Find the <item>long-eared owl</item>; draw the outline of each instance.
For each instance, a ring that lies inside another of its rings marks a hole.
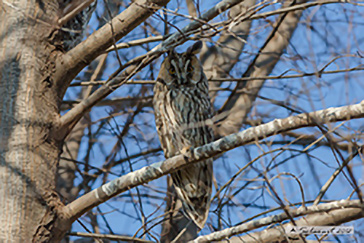
[[[166,159],[179,154],[186,149],[200,146],[213,141],[213,132],[207,121],[212,117],[212,109],[208,91],[208,82],[202,68],[201,64],[196,55],[200,50],[202,46],[202,42],[198,41],[185,52],[180,54],[173,51],[169,52],[162,64],[160,70],[154,89],[154,97],[153,101],[157,130]],[[178,196],[182,200],[184,214],[192,220],[201,230],[206,222],[209,209],[212,186],[212,159],[209,160],[190,165],[178,171],[171,174],[173,184]]]

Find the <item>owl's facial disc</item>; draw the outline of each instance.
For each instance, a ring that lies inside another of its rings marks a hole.
[[[168,72],[172,80],[174,80],[174,85],[179,86],[185,86],[192,87],[198,83],[201,79],[201,69],[200,64],[198,60],[194,55],[184,53],[180,54],[174,53],[168,56],[169,62]]]
[[[198,49],[199,45],[194,45],[185,52],[183,53],[177,53],[174,51],[169,51],[167,56],[163,62],[161,66],[157,81],[163,83],[169,89],[177,89],[183,87],[194,88],[202,79],[204,75],[202,69],[201,64],[195,54],[197,53],[196,48]]]

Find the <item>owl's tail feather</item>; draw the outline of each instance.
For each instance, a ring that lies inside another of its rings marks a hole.
[[[198,226],[200,230],[203,228],[208,217],[209,210],[210,204],[209,202],[205,204],[203,203],[199,203],[199,202],[203,201],[198,199],[197,198],[196,203],[191,204],[187,203],[183,203],[183,211],[189,219],[190,219]]]
[[[191,165],[185,169],[183,169],[172,174],[172,177],[177,194],[180,199],[181,199],[183,207],[183,213],[197,225],[201,229],[203,228],[207,219],[209,211],[210,205],[210,200],[212,188],[212,161],[204,162],[206,161]]]

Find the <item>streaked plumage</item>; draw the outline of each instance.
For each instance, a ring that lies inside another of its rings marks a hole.
[[[162,64],[154,90],[153,106],[154,106],[157,130],[166,159],[172,157],[191,147],[197,147],[213,141],[213,132],[211,127],[205,123],[212,117],[212,111],[210,99],[208,93],[208,83],[204,73],[200,62],[195,55],[201,48],[202,42],[197,42],[184,53],[179,54],[171,51]],[[171,174],[176,191],[183,204],[183,209],[188,218],[192,219],[202,229],[206,221],[210,204],[210,200],[212,185],[212,161],[204,161],[199,163],[190,165],[186,168]]]

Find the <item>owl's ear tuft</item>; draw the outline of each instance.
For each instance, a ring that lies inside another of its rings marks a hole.
[[[176,53],[174,49],[173,49],[171,50],[170,50],[167,52],[168,56],[174,56]]]
[[[187,49],[186,53],[190,55],[194,55],[199,53],[201,51],[202,47],[203,46],[202,41],[198,41],[195,43]]]

